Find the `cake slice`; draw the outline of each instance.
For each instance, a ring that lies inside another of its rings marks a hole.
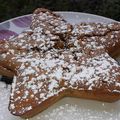
[[[2,66],[0,66],[0,75],[10,77],[10,78],[14,76],[14,73],[10,70],[7,69]]]
[[[14,78],[14,82],[12,86],[12,93],[11,93],[9,109],[10,110],[12,114],[26,118],[32,117],[33,116],[47,108],[62,98],[66,96],[77,97],[97,100],[111,102],[113,102],[120,99],[120,68],[116,61],[110,57],[107,53],[101,53],[101,55],[99,50],[99,54],[94,54],[94,56],[90,57],[85,54],[80,52],[60,51],[55,52],[57,51],[51,50],[53,51],[47,51],[45,54],[41,55],[38,53],[34,54],[30,53],[26,54],[26,56],[18,59],[17,61],[21,62],[20,66],[17,70],[17,74]]]
[[[69,33],[70,35],[72,30],[72,25],[70,24],[59,15],[47,9],[43,8],[40,8],[36,9],[33,13],[32,18],[31,29],[33,29],[33,30],[39,27],[45,29],[45,32],[48,33],[50,32],[51,33],[55,35],[57,35],[64,41],[69,37]]]

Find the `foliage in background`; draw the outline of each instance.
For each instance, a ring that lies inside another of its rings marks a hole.
[[[120,21],[120,0],[0,0],[0,22],[11,18],[14,17],[26,14],[32,13],[34,9],[36,9],[38,7],[43,7],[56,11],[78,11],[83,12],[96,14],[104,16],[115,19],[119,21]]]

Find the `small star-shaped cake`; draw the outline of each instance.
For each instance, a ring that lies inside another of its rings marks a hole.
[[[12,85],[9,108],[12,114],[25,118],[31,117],[46,109],[53,104],[62,98],[66,96],[73,97],[77,97],[96,100],[104,101],[108,102],[112,102],[120,99],[120,67],[117,62],[112,58],[118,54],[120,46],[120,23],[101,24],[103,23],[83,23],[76,25],[72,25],[68,23],[61,16],[57,15],[49,10],[41,8],[39,8],[32,14],[32,22],[29,30],[22,33],[15,37],[9,39],[9,41],[0,41],[0,66],[1,72],[4,68],[3,75],[5,71],[9,71],[7,76],[14,76],[14,81]]]

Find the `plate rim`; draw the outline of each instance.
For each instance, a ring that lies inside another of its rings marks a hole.
[[[77,15],[81,14],[85,15],[88,16],[86,15],[90,16],[99,17],[103,19],[110,20],[116,22],[120,22],[113,19],[109,18],[99,15],[89,13],[81,12],[67,11],[55,11],[55,13],[61,14],[65,14],[63,13],[68,14],[72,14],[70,13],[75,14],[79,14]],[[4,21],[0,23],[0,25],[4,24],[5,23],[13,20],[18,19],[22,17],[25,17],[33,15],[31,14],[25,14],[27,15],[23,15],[15,17],[12,18]]]

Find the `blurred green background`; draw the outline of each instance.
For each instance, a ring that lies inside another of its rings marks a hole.
[[[34,9],[36,9],[38,7],[43,7],[56,11],[78,11],[83,12],[96,14],[104,16],[120,21],[120,0],[0,0],[0,22],[1,22],[8,19],[18,16],[26,14],[32,13]]]

